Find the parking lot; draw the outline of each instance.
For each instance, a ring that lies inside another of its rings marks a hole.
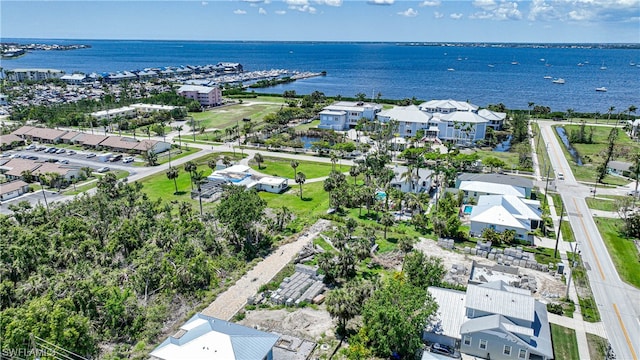
[[[74,150],[42,145],[31,145],[23,150],[14,150],[3,152],[0,158],[21,158],[36,161],[46,161],[78,166],[88,166],[97,170],[104,167],[108,167],[111,169],[117,169],[131,172],[134,167],[135,159],[127,154],[116,154]],[[112,159],[117,159],[114,161],[109,161]]]

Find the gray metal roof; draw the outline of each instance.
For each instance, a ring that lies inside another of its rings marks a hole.
[[[515,186],[529,189],[533,188],[533,180],[513,175],[493,174],[467,173],[463,173],[458,176],[458,181],[475,181]]]
[[[435,323],[429,325],[427,331],[429,331],[447,336],[453,338],[460,339],[460,332],[462,324],[466,320],[464,307],[465,303],[465,293],[460,291],[436,287],[429,287],[428,291],[434,299],[438,305],[437,315],[437,319]]]
[[[494,314],[500,314],[510,318],[519,319],[531,322],[534,322],[534,307],[535,301],[533,297],[523,294],[511,292],[506,289],[505,290],[492,288],[492,284],[489,282],[489,286],[479,285],[468,285],[465,307]]]

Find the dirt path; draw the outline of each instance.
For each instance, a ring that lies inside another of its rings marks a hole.
[[[246,305],[247,298],[257,293],[258,288],[262,285],[267,283],[291,261],[305,245],[314,239],[318,234],[326,229],[331,225],[330,221],[320,219],[305,232],[299,235],[297,239],[276,249],[273,253],[260,262],[252,269],[227,290],[219,295],[202,313],[206,315],[225,320],[229,320],[240,310]]]

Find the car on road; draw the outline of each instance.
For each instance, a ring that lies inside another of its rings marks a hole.
[[[105,173],[111,170],[110,169],[109,167],[102,167],[96,170],[99,173]]]
[[[120,160],[123,156],[121,154],[117,154],[119,155],[116,155],[110,158],[109,159],[110,162],[116,162]]]
[[[86,158],[91,158],[96,157],[96,154],[94,153],[88,153],[86,156]]]
[[[558,172],[557,175],[558,180],[564,180],[564,174],[562,172]]]

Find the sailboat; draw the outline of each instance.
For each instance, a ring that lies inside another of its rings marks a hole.
[[[552,83],[557,84],[565,84],[565,80],[562,78],[557,78],[552,81]]]
[[[601,67],[600,66],[600,70],[607,70],[607,66],[606,68],[605,64],[603,60]]]
[[[598,92],[607,92],[607,88],[605,87],[599,87],[595,89],[597,93]]]
[[[519,65],[519,62],[515,60],[515,57],[514,57],[511,63],[513,65]]]

